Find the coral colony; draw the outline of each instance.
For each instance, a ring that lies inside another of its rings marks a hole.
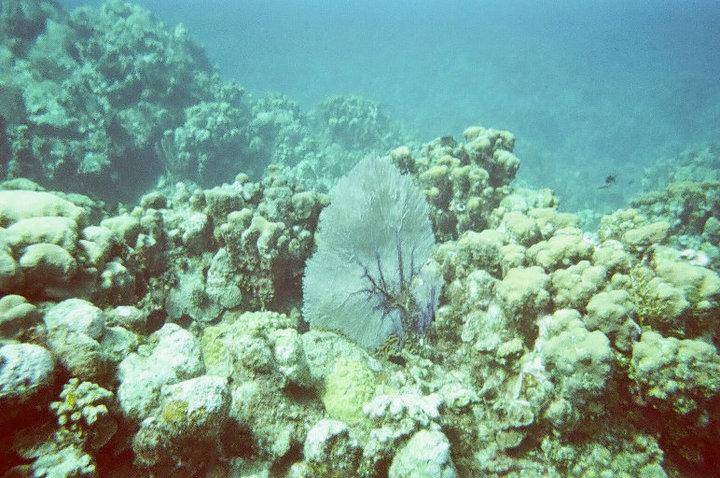
[[[318,247],[316,253],[308,260],[304,280],[304,317],[311,325],[339,330],[373,351],[392,334],[399,338],[402,346],[407,333],[424,335],[436,311],[442,277],[438,270],[424,265],[432,251],[435,241],[429,216],[429,207],[421,191],[386,158],[365,158],[337,183],[330,205],[320,215],[317,237]],[[336,292],[327,294],[329,283]]]

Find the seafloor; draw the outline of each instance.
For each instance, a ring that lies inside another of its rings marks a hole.
[[[0,316],[0,475],[4,477],[564,477],[641,477],[720,476],[720,154],[714,145],[690,145],[682,155],[661,163],[642,178],[645,192],[625,208],[604,216],[563,212],[553,191],[520,187],[513,180],[521,162],[513,153],[515,138],[507,131],[471,126],[460,139],[444,137],[422,144],[371,100],[355,96],[333,96],[308,113],[284,95],[254,96],[220,77],[181,25],[171,31],[142,8],[116,1],[67,13],[50,0],[19,0],[0,3]]]

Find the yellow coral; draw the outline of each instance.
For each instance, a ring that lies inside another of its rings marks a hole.
[[[341,356],[336,362],[333,369],[326,379],[325,384],[325,389],[322,399],[328,414],[349,424],[357,423],[363,418],[362,407],[373,397],[377,383],[375,375],[364,363]]]
[[[188,406],[187,402],[175,400],[166,402],[162,410],[161,416],[163,421],[171,425],[177,426],[183,423],[187,420],[187,414]]]

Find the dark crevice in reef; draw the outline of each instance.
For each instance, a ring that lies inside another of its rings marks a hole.
[[[319,400],[317,393],[312,389],[308,387],[304,387],[300,385],[292,383],[288,383],[283,390],[284,394],[290,399],[300,403],[306,403],[309,405]]]
[[[251,459],[257,457],[259,453],[254,441],[250,430],[236,422],[233,422],[225,427],[220,437],[220,441],[222,445],[223,454],[227,456],[237,457],[247,459]]]
[[[270,476],[273,478],[281,478],[286,476],[291,466],[295,463],[302,460],[303,455],[301,447],[299,444],[293,444],[288,452],[276,461],[273,464],[270,469]]]

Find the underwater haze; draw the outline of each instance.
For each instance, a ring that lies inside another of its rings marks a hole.
[[[550,186],[560,195],[563,206],[571,210],[619,207],[641,188],[640,173],[658,157],[675,154],[691,142],[720,139],[720,3],[712,0],[570,1],[541,2],[526,0],[462,1],[458,0],[340,1],[297,0],[277,1],[145,1],[139,1],[171,26],[181,21],[205,48],[224,76],[236,80],[254,92],[275,91],[288,95],[309,110],[331,94],[361,94],[383,104],[391,116],[414,129],[422,140],[460,132],[470,123],[510,129],[518,138],[516,151],[523,161],[519,177],[534,185]],[[612,189],[598,189],[611,173],[619,178]],[[67,6],[92,2],[66,1]]]

